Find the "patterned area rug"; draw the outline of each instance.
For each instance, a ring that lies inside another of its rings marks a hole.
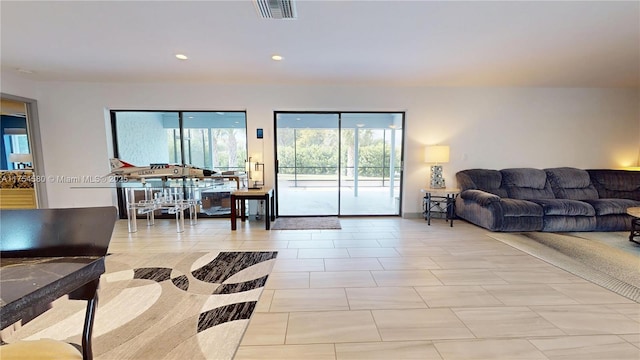
[[[325,229],[341,229],[341,225],[339,219],[336,217],[278,217],[272,227],[273,230],[302,230]]]
[[[108,256],[106,262],[107,270],[101,279],[98,308],[93,333],[93,351],[95,360],[154,359],[232,359],[236,351],[277,256],[277,252],[216,252],[204,253],[117,254]],[[53,308],[9,335],[6,342],[44,338],[63,340],[73,344],[80,344],[86,301],[70,301],[65,298],[55,302]]]
[[[603,233],[599,232],[585,233],[562,233],[528,232],[526,233],[490,233],[489,236],[530,254],[567,271],[637,302],[640,302],[640,246],[628,241],[628,232],[617,232]]]

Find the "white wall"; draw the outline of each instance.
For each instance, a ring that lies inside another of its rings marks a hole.
[[[640,91],[636,89],[481,88],[401,88],[322,86],[176,84],[132,84],[47,82],[38,84],[37,95],[42,131],[46,175],[96,175],[109,173],[110,147],[108,109],[153,110],[246,110],[249,139],[249,154],[263,153],[265,164],[273,164],[273,110],[386,111],[406,111],[406,127],[403,213],[408,216],[419,214],[421,206],[419,189],[427,184],[428,165],[422,162],[423,147],[427,144],[449,144],[451,148],[451,162],[443,165],[447,185],[455,185],[455,171],[470,168],[543,167],[570,166],[582,168],[615,168],[636,162],[640,145]],[[109,205],[113,203],[112,191],[105,189],[72,189],[69,184],[53,183],[47,185],[50,207]],[[254,139],[255,128],[264,128],[264,140]],[[268,167],[265,176],[267,184],[273,183],[273,169]],[[12,93],[13,87],[3,88],[3,92]]]

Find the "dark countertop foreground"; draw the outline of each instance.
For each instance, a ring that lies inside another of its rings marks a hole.
[[[64,296],[90,282],[99,278],[105,271],[104,257],[99,256],[73,257],[5,258],[0,259],[0,328],[2,329],[22,319],[24,323],[35,317],[53,301],[58,298]]]

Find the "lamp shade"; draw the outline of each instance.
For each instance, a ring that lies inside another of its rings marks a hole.
[[[31,154],[13,153],[9,155],[9,160],[10,162],[19,163],[28,163],[32,162],[32,156]]]
[[[424,152],[424,159],[425,163],[445,163],[449,162],[449,146],[445,145],[431,145],[425,147]]]

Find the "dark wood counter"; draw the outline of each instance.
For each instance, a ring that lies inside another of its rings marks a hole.
[[[105,271],[105,258],[116,219],[116,207],[96,207],[88,208],[14,210],[4,210],[0,212],[0,327],[3,329],[19,321],[26,323],[48,309],[51,302],[67,294],[71,300],[88,300],[85,317],[82,340],[82,351],[83,359],[88,360],[92,359],[91,337],[97,304],[97,291],[100,277]]]

